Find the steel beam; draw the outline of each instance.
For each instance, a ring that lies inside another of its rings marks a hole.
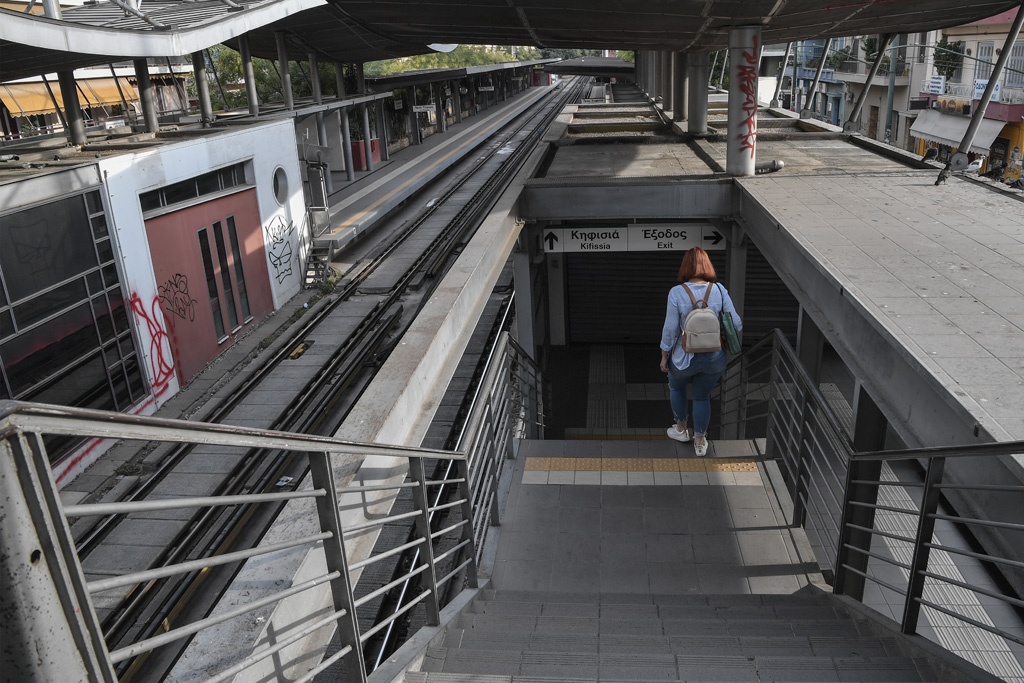
[[[608,218],[615,219],[631,219],[641,215],[647,218],[676,219],[682,216],[693,219],[718,218],[732,214],[734,197],[732,182],[728,179],[683,182],[645,179],[635,182],[594,183],[586,186],[554,181],[540,183],[533,181],[524,189],[519,215],[525,220],[575,220]]]

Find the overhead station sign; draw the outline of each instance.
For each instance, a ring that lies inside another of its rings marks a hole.
[[[708,224],[635,224],[630,226],[614,227],[549,228],[542,232],[545,253],[600,253],[628,251],[684,251],[697,245],[707,250],[723,250],[727,247],[725,235],[718,227]]]

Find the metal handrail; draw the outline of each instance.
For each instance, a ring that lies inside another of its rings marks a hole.
[[[931,552],[944,552],[1018,572],[1024,562],[998,549],[1014,547],[1010,540],[990,544],[979,552],[952,547],[945,548],[932,538],[936,521],[945,521],[963,529],[982,529],[988,534],[1024,534],[1024,523],[987,518],[984,510],[960,509],[951,515],[939,510],[944,493],[977,492],[986,495],[1024,495],[1024,486],[1011,483],[957,483],[944,480],[944,462],[950,458],[1015,456],[1024,454],[1024,441],[1004,442],[864,452],[855,451],[849,432],[778,329],[730,362],[722,382],[723,420],[744,417],[741,411],[728,412],[725,408],[743,404],[741,398],[763,396],[765,388],[761,382],[736,381],[736,377],[749,378],[769,349],[772,353],[769,410],[765,433],[768,457],[779,461],[794,504],[793,521],[817,536],[824,554],[818,560],[834,573],[834,591],[861,600],[865,582],[871,582],[905,597],[900,626],[905,633],[915,633],[922,605],[1008,641],[1019,643],[1021,638],[1007,629],[978,621],[976,611],[966,612],[950,605],[940,606],[924,582],[981,594],[1019,610],[1024,603],[1010,588],[983,588],[930,569]],[[882,475],[885,463],[916,462],[926,469],[922,481],[891,480]],[[906,573],[906,586],[897,585],[895,577],[880,578],[871,571],[870,561],[890,565]],[[898,502],[878,501],[878,491],[884,491]],[[900,519],[912,521],[913,529],[892,524]],[[910,559],[893,548],[913,550]],[[921,498],[911,499],[905,491],[917,491]],[[986,666],[981,657],[974,663]],[[877,522],[887,519],[884,529]]]
[[[522,417],[511,399],[513,366],[534,371],[519,389],[539,393],[539,368],[531,367],[505,332],[498,340],[497,351],[485,374],[458,451],[362,443],[326,437],[10,401],[0,401],[0,458],[19,475],[0,477],[0,497],[6,502],[0,525],[5,540],[25,537],[14,549],[41,548],[29,557],[33,564],[42,563],[52,574],[51,587],[65,587],[38,600],[39,581],[16,578],[4,585],[4,603],[9,599],[7,588],[32,594],[27,603],[47,602],[57,607],[58,625],[47,631],[45,646],[57,650],[58,673],[43,677],[116,683],[114,665],[258,609],[271,609],[302,592],[328,591],[334,607],[326,617],[321,612],[275,633],[275,647],[252,654],[237,652],[239,659],[211,680],[225,680],[303,640],[326,626],[339,629],[343,647],[300,678],[308,678],[343,656],[357,660],[346,668],[365,682],[364,642],[423,602],[427,604],[428,620],[435,622],[440,601],[438,588],[465,574],[467,586],[476,587],[476,566],[487,525],[498,523],[496,496],[502,460],[512,456],[511,431]],[[50,472],[44,434],[259,448],[303,453],[309,458],[311,490],[223,496],[195,496],[171,500],[62,506]],[[319,528],[299,537],[128,574],[87,581],[65,518],[199,507],[304,501],[315,504]],[[284,550],[302,548],[324,553],[328,570],[317,578],[286,589],[272,589],[226,611],[114,649],[107,646],[89,594],[201,571]],[[415,474],[411,482],[365,486],[337,486],[330,461],[337,454],[360,456],[379,455],[405,459]],[[375,492],[397,492],[409,487],[421,498],[414,511],[343,525],[340,514],[350,506],[342,497]],[[355,599],[351,580],[356,571],[411,548],[423,548],[421,563],[369,595]],[[398,520],[415,520],[417,531],[406,545],[363,557],[347,558],[346,538]],[[360,629],[356,609],[415,575],[428,577],[420,591],[395,612],[367,629]],[[455,469],[447,481],[426,480],[422,464],[425,458],[446,461]],[[435,532],[429,525],[430,513],[459,507],[463,519]],[[425,499],[444,484],[459,488],[452,502]],[[455,538],[449,550],[434,557],[431,543],[445,537]],[[30,670],[38,664],[27,657],[13,663]],[[26,614],[24,623],[10,626],[32,631]],[[278,664],[291,667],[307,660],[302,659]],[[443,577],[436,567],[442,561],[445,565]]]

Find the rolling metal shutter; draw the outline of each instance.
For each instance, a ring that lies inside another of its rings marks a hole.
[[[568,343],[610,343],[658,345],[664,321],[668,291],[677,284],[677,275],[683,252],[620,252],[608,254],[566,254],[568,313]],[[727,288],[726,251],[709,252],[719,278]]]
[[[753,243],[748,243],[746,278],[746,294],[743,317],[743,337],[744,347],[749,347],[761,339],[777,326],[789,340],[795,347],[799,307],[798,302],[778,276],[773,268]]]

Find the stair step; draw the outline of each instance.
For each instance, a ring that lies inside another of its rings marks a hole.
[[[482,591],[481,599],[476,604],[517,603],[608,605],[700,605],[716,607],[745,606],[773,606],[796,607],[824,606],[830,607],[834,604],[827,594],[811,595],[777,594],[706,594],[698,595],[676,594],[610,594],[544,592],[505,590],[489,590]]]

